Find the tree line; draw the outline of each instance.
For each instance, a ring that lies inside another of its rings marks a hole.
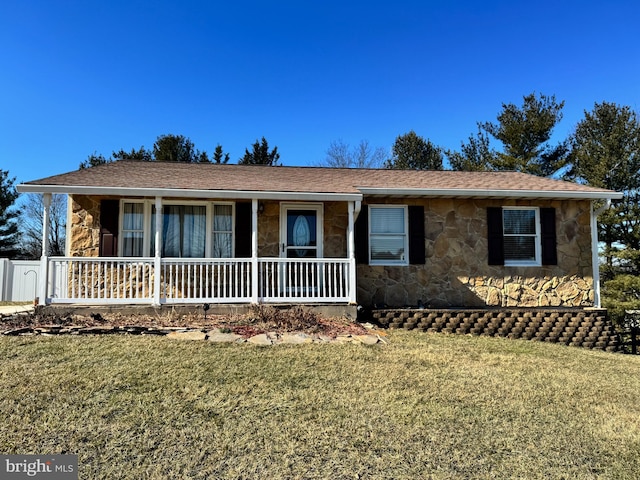
[[[477,171],[515,171],[567,180],[578,183],[623,192],[623,199],[612,201],[612,206],[599,216],[599,237],[603,244],[601,270],[603,285],[603,302],[615,318],[622,319],[625,309],[640,309],[640,123],[637,113],[629,107],[607,102],[596,103],[591,111],[587,111],[567,138],[555,143],[551,141],[554,129],[562,119],[563,101],[536,92],[523,96],[522,104],[504,103],[494,121],[477,122],[475,131],[456,149],[444,149],[412,130],[397,137],[390,150],[373,146],[364,139],[355,148],[340,140],[330,142],[325,158],[315,165],[330,167],[436,170]],[[31,195],[20,211],[14,205],[18,197],[8,171],[0,170],[0,257],[39,256],[41,228],[41,200]],[[151,149],[119,150],[107,158],[95,152],[79,165],[81,169],[119,160],[166,161],[227,164],[231,157],[219,143],[211,154],[198,150],[190,139],[182,135],[160,135]],[[277,147],[271,148],[264,137],[247,148],[237,164],[277,166],[280,158]],[[64,209],[62,204],[59,218],[52,218],[51,254],[64,254]]]
[[[197,149],[191,140],[183,135],[166,134],[158,136],[151,150],[142,146],[138,149],[114,151],[109,158],[97,153],[89,155],[87,159],[80,163],[79,169],[84,169],[119,160],[149,161],[168,162],[228,164],[231,155],[224,151],[222,146],[218,143],[211,155]],[[238,164],[260,164],[272,166],[276,166],[280,157],[276,147],[270,150],[266,139],[262,137],[261,141],[257,140],[250,149],[245,149],[245,155],[239,159]]]

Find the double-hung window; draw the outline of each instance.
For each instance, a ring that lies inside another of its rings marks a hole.
[[[144,208],[145,204],[141,202],[129,202],[123,204],[122,227],[122,255],[127,257],[134,256],[144,256],[144,227],[145,219]]]
[[[487,207],[488,254],[488,261],[489,265],[528,266],[556,265],[557,261],[555,209],[551,207],[524,207],[507,206],[503,207]]]
[[[504,207],[503,212],[504,259],[505,265],[540,265],[540,225],[539,212],[538,208],[532,207],[527,208],[517,207]]]
[[[369,260],[371,265],[408,265],[408,218],[406,205],[381,205],[377,206],[370,206],[369,211]]]
[[[229,258],[233,256],[233,204],[213,204],[213,211],[212,234],[212,257],[217,258]]]

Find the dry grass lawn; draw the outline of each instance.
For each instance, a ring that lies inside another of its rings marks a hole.
[[[436,335],[413,332],[393,332],[388,345],[315,345],[265,347],[174,341],[161,337],[122,336],[0,337],[0,452],[7,454],[48,453],[78,453],[81,479],[317,479],[517,478],[548,479],[640,479],[640,358],[547,344],[491,338]]]

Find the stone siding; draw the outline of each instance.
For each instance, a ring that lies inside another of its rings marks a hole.
[[[382,306],[397,307],[422,305],[434,308],[466,307],[585,307],[593,305],[590,223],[590,203],[586,201],[546,201],[451,199],[434,199],[424,200],[408,199],[405,203],[425,206],[425,239],[426,265],[392,266],[380,266],[358,265],[358,303],[367,307]],[[488,266],[488,254],[486,209],[491,206],[521,206],[554,207],[556,211],[556,224],[558,265],[531,267]]]
[[[69,245],[68,251],[71,257],[97,257],[99,253],[100,229],[100,202],[102,197],[89,196],[83,195],[71,195],[71,223]]]
[[[347,254],[347,240],[348,210],[346,202],[323,202],[323,227],[324,231],[323,244],[323,252],[325,258],[345,258]],[[278,257],[280,245],[280,202],[276,201],[262,201],[263,211],[258,216],[258,255],[262,257]]]
[[[619,351],[620,340],[606,314],[606,310],[585,309],[530,309],[434,310],[384,309],[370,312],[371,320],[381,325],[392,328],[415,329],[432,332],[478,335],[542,341],[609,351]]]

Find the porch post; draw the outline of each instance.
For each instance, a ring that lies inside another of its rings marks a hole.
[[[354,226],[355,220],[360,209],[360,202],[348,201],[348,211],[347,244],[349,263],[349,304],[356,304],[356,272],[355,249],[355,243]]]
[[[162,241],[162,231],[163,227],[162,223],[163,219],[162,210],[162,197],[157,196],[155,199],[155,241],[154,264],[154,277],[153,300],[153,306],[160,306],[161,280],[161,263]]]
[[[254,198],[252,202],[251,238],[251,304],[258,304],[258,293],[259,295],[258,281],[259,277],[258,272],[259,267],[258,262],[258,200]]]
[[[52,196],[50,193],[43,193],[43,215],[42,238],[42,246],[39,277],[38,296],[39,301],[46,305],[48,303],[48,294],[47,290],[48,284],[48,262],[49,240],[50,233],[49,226],[50,209]]]

